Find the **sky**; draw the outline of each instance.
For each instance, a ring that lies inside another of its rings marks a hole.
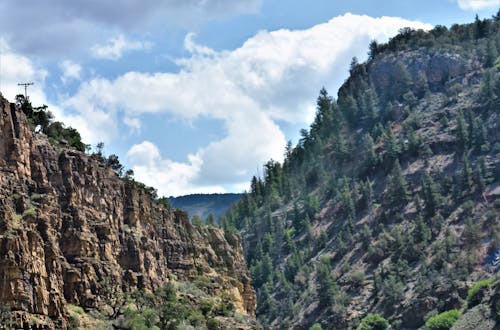
[[[333,97],[347,76],[350,60],[355,56],[362,61],[366,59],[369,41],[385,42],[402,28],[429,29],[436,25],[472,22],[476,14],[483,19],[495,15],[500,6],[500,0],[220,0],[0,0],[0,92],[11,101],[24,90],[17,83],[33,81],[27,92],[34,106],[46,104],[59,120],[79,131],[85,143],[93,146],[104,141],[104,154],[117,154],[126,168],[134,171],[136,180],[156,188],[160,196],[176,196],[194,193],[241,192],[248,188],[252,175],[262,175],[262,165],[270,159],[282,161],[286,141],[297,142],[300,129],[309,127],[315,113],[315,102],[321,88],[325,87]]]

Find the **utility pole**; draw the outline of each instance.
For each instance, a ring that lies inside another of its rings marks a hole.
[[[18,83],[18,86],[24,86],[25,90],[25,99],[28,100],[27,89],[28,86],[33,85],[35,84],[32,82],[27,82],[25,83]]]

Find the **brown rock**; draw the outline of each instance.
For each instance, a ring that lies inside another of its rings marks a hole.
[[[103,283],[112,283],[118,290],[140,288],[154,291],[174,275],[179,280],[190,280],[202,274],[219,284],[217,290],[234,293],[237,311],[254,317],[256,298],[244,259],[239,236],[214,228],[199,228],[192,225],[185,214],[164,209],[153,202],[147,193],[132,183],[121,180],[115,173],[91,156],[68,149],[56,149],[43,136],[32,133],[22,112],[4,99],[0,99],[0,300],[11,307],[21,327],[35,317],[47,328],[66,328],[68,317],[65,306],[72,303],[87,308],[97,308],[102,302]]]

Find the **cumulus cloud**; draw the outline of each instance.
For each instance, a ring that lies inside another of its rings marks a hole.
[[[24,93],[24,89],[17,83],[28,82],[32,82],[35,84],[28,87],[28,94],[30,99],[33,104],[38,105],[46,104],[58,120],[63,122],[68,126],[77,127],[83,136],[89,137],[94,141],[101,141],[100,137],[104,136],[104,141],[110,141],[111,134],[114,134],[114,129],[111,123],[114,119],[110,118],[114,114],[107,112],[97,112],[91,108],[88,112],[76,112],[72,113],[62,109],[60,106],[53,104],[49,101],[44,91],[46,78],[48,73],[45,69],[40,67],[27,57],[14,52],[9,46],[5,40],[0,39],[0,93],[11,102],[14,102],[16,95]],[[102,120],[110,126],[112,130],[105,130],[101,133],[96,131],[91,120],[88,120],[88,116],[97,120]],[[75,78],[77,70],[71,68],[76,64],[69,62],[65,64],[61,64],[62,67],[69,67],[69,76]],[[113,132],[108,135],[107,132]]]
[[[157,146],[147,140],[131,147],[127,154],[127,158],[129,162],[135,164],[133,168],[135,176],[147,184],[157,187],[160,196],[175,196],[184,194],[205,193],[219,193],[224,192],[223,188],[219,186],[202,186],[193,184],[194,178],[200,173],[201,160],[194,155],[188,155],[188,162],[184,163],[176,162],[167,159],[163,159]]]
[[[128,117],[124,117],[123,121],[126,126],[130,128],[131,133],[137,134],[140,133],[142,125],[140,120],[141,119]]]
[[[88,49],[95,41],[107,36],[112,31],[120,30],[129,31],[136,31],[146,26],[162,26],[166,24],[189,27],[204,21],[224,16],[240,13],[256,12],[260,6],[261,0],[165,0],[161,1],[153,0],[124,0],[119,2],[110,0],[50,0],[46,1],[30,0],[1,0],[0,5],[0,13],[7,13],[0,21],[0,36],[7,37],[12,46],[25,54],[50,55],[57,55],[64,51],[66,55],[71,52]],[[29,22],[29,24],[19,24],[19,22]]]
[[[27,57],[14,52],[9,46],[5,40],[0,39],[0,91],[9,101],[13,102],[17,94],[24,94],[24,88],[18,86],[18,83],[33,82],[34,84],[28,88],[28,93],[31,99],[35,102],[42,103],[47,102],[43,90],[44,82],[48,74],[48,73],[45,69],[38,67]]]
[[[99,45],[94,45],[91,49],[91,53],[95,58],[112,60],[116,60],[120,59],[125,52],[151,49],[152,43],[148,42],[134,41],[126,39],[122,34],[118,36],[110,39],[105,44]]]
[[[62,71],[61,81],[65,84],[73,80],[79,80],[81,79],[81,75],[82,69],[81,65],[68,60],[66,60],[60,63],[60,67]]]
[[[498,7],[500,6],[500,0],[458,0],[458,4],[461,9],[466,10],[477,10],[493,8]]]
[[[66,101],[65,105],[76,110],[89,109],[109,114],[112,119],[118,114],[137,119],[144,113],[167,113],[177,118],[192,119],[203,117],[219,119],[224,122],[225,136],[202,147],[183,165],[156,156],[153,162],[139,165],[133,162],[138,159],[130,156],[130,161],[139,180],[158,187],[158,181],[147,173],[162,173],[170,179],[169,170],[182,168],[187,175],[181,175],[179,186],[196,184],[209,186],[219,183],[225,185],[246,182],[259,166],[270,158],[281,160],[285,139],[278,123],[282,121],[307,124],[314,112],[314,101],[320,88],[324,85],[333,92],[347,75],[348,65],[352,57],[365,58],[369,41],[373,39],[383,42],[403,27],[430,29],[431,25],[392,17],[375,18],[348,14],[332,19],[328,22],[303,30],[262,31],[249,39],[238,49],[227,51],[216,51],[196,43],[194,34],[187,34],[184,44],[191,56],[175,60],[180,70],[176,73],[147,73],[129,72],[113,80],[98,78],[83,83],[77,93]],[[99,124],[95,127],[96,131],[106,130],[109,135],[114,131],[108,125],[117,125],[110,121],[103,127]],[[87,120],[96,123],[90,115]]]

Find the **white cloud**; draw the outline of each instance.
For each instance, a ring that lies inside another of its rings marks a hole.
[[[19,94],[24,94],[24,89],[17,83],[28,82],[34,82],[34,85],[28,87],[28,94],[32,103],[36,105],[46,104],[57,120],[62,121],[67,126],[77,127],[81,134],[93,141],[110,141],[110,137],[114,132],[112,113],[92,110],[73,113],[69,113],[58,106],[49,102],[44,91],[45,84],[45,80],[48,74],[46,70],[39,67],[27,57],[16,53],[10,48],[5,40],[0,39],[0,93],[11,102],[15,102],[15,96]],[[93,122],[94,118],[98,124],[104,126],[108,124],[109,128],[104,129],[102,133],[97,132]],[[99,123],[102,120],[104,124]],[[90,141],[84,139],[85,142]],[[99,138],[104,136],[104,139]]]
[[[461,9],[466,10],[477,10],[493,8],[498,7],[500,6],[500,0],[458,0],[458,4]]]
[[[126,126],[130,128],[131,133],[136,134],[140,133],[142,125],[142,124],[140,120],[141,119],[129,117],[125,116],[123,120],[123,121]]]
[[[68,60],[66,60],[59,64],[62,71],[61,81],[62,81],[64,85],[73,80],[79,80],[81,79],[81,75],[82,69],[81,65]]]
[[[9,13],[0,19],[0,36],[7,37],[13,47],[18,51],[39,56],[48,56],[59,57],[62,52],[67,55],[88,49],[95,41],[107,36],[114,31],[136,32],[148,29],[161,29],[167,26],[181,26],[191,29],[206,21],[219,18],[242,13],[256,13],[260,7],[262,0],[124,0],[119,2],[107,0],[94,1],[80,0],[21,1],[17,0],[1,0],[0,5],[0,13]],[[19,22],[29,22],[29,24],[19,24]]]
[[[202,46],[196,43],[195,44],[194,38],[196,34],[191,32],[187,34],[184,40],[184,46],[187,51],[193,54],[206,55],[214,55],[216,52],[208,47]]]
[[[125,52],[150,49],[153,45],[149,42],[134,41],[127,40],[124,35],[119,35],[119,36],[109,39],[106,44],[102,45],[94,45],[91,49],[92,55],[96,58],[112,60],[116,60],[120,59]]]
[[[390,17],[376,18],[347,14],[304,30],[294,30],[262,31],[249,39],[239,48],[231,51],[216,51],[196,43],[193,34],[186,35],[185,46],[192,56],[176,60],[180,69],[178,73],[157,73],[153,74],[129,72],[113,80],[99,78],[83,83],[77,93],[64,104],[75,109],[98,109],[113,118],[119,114],[129,118],[139,118],[142,113],[167,113],[175,117],[190,119],[205,117],[223,120],[226,135],[221,140],[208,142],[206,146],[201,146],[187,163],[181,164],[158,158],[149,166],[134,164],[134,157],[130,158],[138,179],[161,189],[148,171],[156,173],[163,172],[170,186],[185,186],[188,191],[195,185],[234,185],[246,182],[259,166],[270,158],[281,159],[285,142],[284,136],[278,125],[279,121],[308,124],[319,89],[324,85],[333,93],[346,76],[350,60],[354,55],[361,59],[365,57],[370,39],[385,41],[403,27],[430,29],[431,25]],[[175,185],[171,182],[175,177],[167,174],[172,169],[183,173]],[[116,125],[109,120],[105,129],[111,139],[113,131],[108,125]],[[82,119],[97,123],[92,117],[81,115]],[[98,124],[93,130],[99,132],[105,128]]]
[[[22,55],[15,53],[9,46],[5,40],[0,38],[0,91],[9,101],[14,102],[16,94],[24,94],[24,88],[18,85],[18,83],[32,82],[35,84],[28,87],[28,94],[31,100],[36,103],[46,103],[45,95],[43,91],[44,81],[48,74],[46,70],[38,67],[28,58]]]
[[[184,194],[203,193],[219,193],[224,192],[223,188],[219,186],[202,186],[193,184],[194,178],[199,174],[200,170],[201,160],[193,155],[189,155],[187,163],[174,162],[167,159],[163,159],[157,146],[147,140],[131,147],[127,154],[127,158],[130,163],[134,164],[133,168],[135,176],[148,185],[156,187],[160,196],[176,196]]]

